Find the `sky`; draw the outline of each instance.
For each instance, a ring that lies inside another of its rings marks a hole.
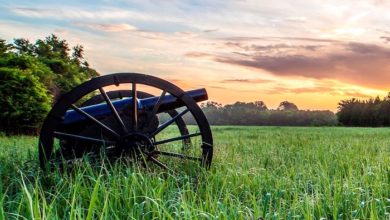
[[[265,102],[269,108],[276,108],[281,101],[287,100],[296,103],[300,109],[337,110],[337,104],[340,100],[354,97],[364,99],[377,96],[385,96],[390,89],[390,1],[386,0],[294,0],[252,1],[248,0],[198,1],[161,0],[157,1],[133,1],[129,0],[117,1],[54,1],[50,0],[22,1],[18,0],[6,1],[0,0],[0,38],[11,41],[16,38],[26,38],[33,42],[54,33],[74,46],[81,43],[85,49],[85,56],[92,67],[102,74],[121,72],[137,72],[154,75],[170,81],[186,90],[203,87],[207,89],[210,100],[225,104],[241,101],[249,102],[260,100]]]

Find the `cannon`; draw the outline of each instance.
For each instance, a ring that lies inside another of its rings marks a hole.
[[[137,73],[115,73],[94,78],[76,87],[67,93],[60,97],[46,117],[42,126],[38,143],[40,166],[45,169],[53,164],[74,161],[82,157],[101,158],[102,153],[109,158],[129,158],[135,161],[141,161],[145,164],[150,163],[167,170],[179,167],[184,163],[196,163],[207,168],[211,165],[213,153],[213,139],[209,124],[197,102],[208,100],[206,89],[197,89],[186,92],[169,82],[153,76]],[[139,91],[140,87],[144,89],[153,90],[155,94]],[[192,121],[193,125],[187,126],[186,121]]]

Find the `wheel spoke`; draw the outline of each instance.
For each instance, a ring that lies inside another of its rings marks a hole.
[[[127,133],[128,131],[117,111],[113,105],[110,99],[107,94],[102,87],[98,89],[99,90],[104,99],[110,108],[115,117],[117,121],[121,126],[124,132]]]
[[[116,143],[112,141],[107,141],[105,140],[88,137],[79,135],[72,134],[60,132],[55,131],[54,134],[54,136],[58,138],[71,139],[75,139],[83,141],[92,142],[101,144],[106,145],[112,145]]]
[[[138,127],[138,103],[137,96],[136,83],[132,83],[132,89],[133,107],[133,118],[132,116],[133,121],[132,126],[134,131],[137,131]]]
[[[73,104],[71,105],[72,109],[73,109],[77,112],[85,117],[98,125],[102,128],[107,131],[119,139],[120,135],[110,128],[108,127],[98,120],[84,111]]]
[[[202,161],[202,158],[196,157],[194,157],[186,155],[170,152],[168,152],[156,150],[157,151],[153,151],[153,153],[161,155],[176,157],[178,158],[185,159],[193,160],[198,161]]]
[[[161,104],[165,97],[166,93],[165,89],[160,96],[157,102],[154,106],[152,112],[152,116],[156,115],[159,108]]]
[[[201,135],[201,133],[192,133],[194,134],[190,134],[177,137],[164,140],[160,141],[157,141],[153,144],[158,145],[166,143],[180,140],[184,140],[184,139],[192,137]]]
[[[156,115],[159,108],[161,104],[165,97],[166,93],[165,89],[160,96],[156,103],[153,107],[153,108],[148,117],[147,123],[145,123],[146,125],[149,124],[150,120]]]
[[[158,160],[152,156],[150,156],[147,158],[157,165],[167,170],[172,171],[168,166]]]
[[[189,111],[189,109],[187,109],[183,111],[172,118],[157,128],[156,131],[153,132],[150,136],[152,137],[156,135],[166,128],[167,127],[174,122],[180,117],[181,117]]]

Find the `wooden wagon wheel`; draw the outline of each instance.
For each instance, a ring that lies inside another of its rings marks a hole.
[[[104,151],[109,156],[121,156],[126,155],[136,158],[141,157],[162,168],[170,169],[169,164],[176,164],[181,161],[198,161],[201,165],[209,167],[212,161],[213,147],[213,140],[208,121],[200,108],[193,99],[182,90],[171,83],[153,76],[135,73],[118,73],[98,77],[82,84],[63,96],[54,106],[46,118],[42,127],[39,142],[39,156],[41,167],[45,168],[57,159],[56,151],[68,152],[68,156],[81,156],[62,149],[55,149],[55,140],[62,142],[70,142],[76,145],[87,145],[96,152]],[[95,91],[99,91],[105,101],[102,105],[110,106],[111,118],[99,118],[87,113],[84,108],[77,104],[82,99]],[[159,134],[187,113],[191,114],[196,124],[197,132],[191,133],[170,138],[159,138]],[[131,84],[131,105],[121,111],[117,111],[111,99],[105,91],[104,86]],[[139,84],[158,88],[161,92],[157,102],[153,104],[151,108],[142,109],[139,105],[137,88]],[[158,123],[157,114],[162,112],[175,110],[177,106],[160,104],[168,97],[168,93],[185,109],[162,124]],[[176,149],[174,142],[196,137],[201,139],[192,143],[192,150],[187,153],[161,150],[166,146],[173,146],[166,149]],[[86,119],[78,123],[84,128],[80,130],[70,128],[77,128],[77,123],[69,125],[63,123],[70,111],[75,114]]]

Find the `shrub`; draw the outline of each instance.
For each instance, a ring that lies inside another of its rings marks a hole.
[[[0,67],[0,126],[0,130],[4,131],[8,134],[17,133],[35,133],[51,107],[52,98],[44,84],[40,81],[38,77],[28,71],[24,71],[18,68]]]

